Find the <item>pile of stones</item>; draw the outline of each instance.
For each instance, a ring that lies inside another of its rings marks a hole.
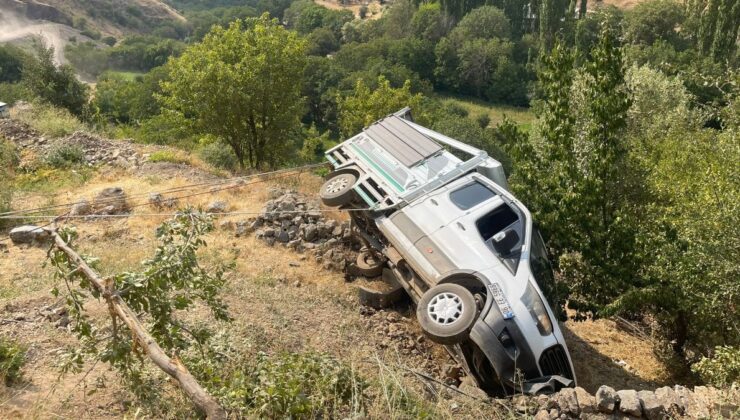
[[[38,157],[46,157],[59,147],[75,147],[81,149],[86,164],[92,166],[102,164],[107,164],[126,167],[139,166],[146,160],[147,156],[138,154],[130,142],[105,139],[90,133],[79,131],[62,138],[48,138],[20,121],[9,119],[0,119],[0,135],[16,144],[20,149],[32,151]]]
[[[327,269],[344,270],[348,263],[354,262],[359,245],[354,242],[348,222],[339,222],[325,217],[317,200],[308,199],[294,191],[275,188],[270,190],[270,196],[259,216],[255,218],[236,223],[235,230],[237,236],[244,236],[251,233],[270,246],[281,245],[292,249],[299,253],[310,253]]]
[[[695,387],[693,391],[685,387],[678,385],[674,387],[664,387],[651,391],[622,390],[617,391],[608,386],[601,386],[593,396],[583,388],[566,388],[552,395],[526,396],[517,396],[512,401],[513,409],[521,414],[532,415],[538,420],[577,418],[586,419],[627,418],[645,418],[651,420],[674,418],[707,418],[730,417],[740,409],[740,389],[721,390],[700,386]]]

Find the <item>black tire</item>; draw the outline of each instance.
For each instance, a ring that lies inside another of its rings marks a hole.
[[[353,185],[357,182],[357,177],[351,173],[341,173],[339,174],[332,174],[321,187],[319,195],[323,203],[330,207],[338,207],[349,203],[354,197]]]
[[[470,291],[460,285],[449,283],[432,287],[423,294],[417,305],[417,317],[422,329],[429,339],[439,344],[452,345],[460,343],[466,340],[478,316],[476,301]]]
[[[366,277],[371,278],[380,276],[383,272],[383,268],[385,267],[385,261],[379,258],[375,258],[373,254],[366,250],[361,250],[357,257],[355,265],[357,274]]]

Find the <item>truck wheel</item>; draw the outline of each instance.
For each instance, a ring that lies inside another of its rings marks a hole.
[[[478,313],[476,302],[470,291],[460,285],[449,283],[433,287],[424,293],[417,306],[417,317],[421,327],[429,339],[440,344],[451,345],[461,343],[467,339],[470,331],[476,320]]]
[[[331,207],[338,207],[349,203],[354,198],[353,187],[357,180],[357,177],[351,173],[342,173],[331,176],[322,186],[319,195],[324,204]]]
[[[367,250],[363,250],[358,254],[355,265],[357,273],[362,276],[369,278],[377,277],[381,275],[386,262],[376,257],[373,253]]]

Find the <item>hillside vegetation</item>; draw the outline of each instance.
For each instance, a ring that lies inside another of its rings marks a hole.
[[[740,3],[733,0],[647,0],[627,9],[561,0],[393,2],[377,18],[359,18],[350,11],[325,8],[308,0],[173,0],[169,3],[185,20],[165,10],[157,17],[144,6],[126,6],[144,25],[141,31],[104,37],[104,25],[88,21],[89,40],[72,39],[64,50],[71,65],[56,66],[53,51],[43,45],[18,47],[0,44],[0,100],[14,105],[13,114],[52,137],[79,139],[73,132],[82,127],[127,145],[147,148],[147,159],[126,155],[136,175],[128,181],[135,188],[162,182],[170,165],[195,165],[212,173],[243,175],[320,162],[327,147],[351,136],[378,119],[409,105],[416,122],[484,150],[504,165],[512,192],[531,210],[551,254],[558,284],[549,301],[565,322],[616,323],[647,342],[661,381],[728,386],[740,381],[740,174],[737,163],[740,159]],[[78,148],[4,140],[0,212],[19,211],[58,200],[52,196],[28,197],[30,191],[51,191],[76,199],[75,189],[98,177],[113,182]],[[384,404],[403,406],[403,414],[416,418],[432,410],[424,398],[392,397],[406,393],[383,383],[372,399],[376,416]],[[273,252],[250,244],[241,251],[225,246],[209,255],[210,262],[243,261],[228,252],[261,260]],[[131,244],[141,240],[137,221],[133,218],[105,224],[113,233],[100,232],[96,224],[86,225],[111,244],[117,239],[116,227],[131,231]],[[325,359],[289,359],[252,366],[281,375],[282,362],[321,371]],[[252,415],[270,415],[253,411],[253,394],[247,394],[248,404],[233,409]],[[112,256],[105,260],[126,273],[145,254],[117,266]],[[247,286],[228,296],[233,305],[251,294]],[[246,193],[235,197],[247,210],[258,204]],[[282,282],[249,274],[253,267],[238,272],[250,281]],[[138,380],[125,386],[145,406]],[[205,374],[214,369],[214,357],[195,363]],[[292,318],[280,311],[275,323],[284,329]],[[335,415],[354,413],[350,397]],[[243,379],[228,377],[230,386],[255,379],[245,371]],[[39,268],[30,284],[48,285]],[[302,349],[295,341],[283,342],[280,350]],[[96,80],[94,87],[78,81],[79,73]],[[434,416],[450,414],[435,400]],[[349,335],[338,337],[337,350],[352,340]],[[317,188],[318,178],[310,179],[304,192]],[[394,376],[378,366],[382,382]],[[140,168],[142,161],[157,165],[150,172]],[[269,352],[269,339],[264,346],[255,344],[253,350]],[[626,360],[628,355],[611,354],[606,360]],[[331,297],[345,310],[353,304]],[[114,366],[129,353],[108,360]],[[210,241],[232,241],[214,234]],[[216,387],[220,379],[205,375]],[[259,330],[250,338],[260,343]]]

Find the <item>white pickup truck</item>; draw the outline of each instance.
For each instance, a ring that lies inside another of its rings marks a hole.
[[[384,269],[389,272],[416,304],[419,324],[430,339],[445,346],[481,388],[493,395],[510,395],[515,392],[540,393],[575,386],[576,380],[570,354],[556,319],[543,293],[554,289],[554,280],[542,238],[533,225],[530,213],[509,191],[502,165],[482,151],[414,123],[407,108],[374,123],[352,138],[327,151],[326,156],[334,168],[321,189],[320,195],[325,205],[349,210],[353,224],[367,246],[357,261],[361,274],[377,275]],[[468,160],[462,160],[451,152],[470,155]]]

